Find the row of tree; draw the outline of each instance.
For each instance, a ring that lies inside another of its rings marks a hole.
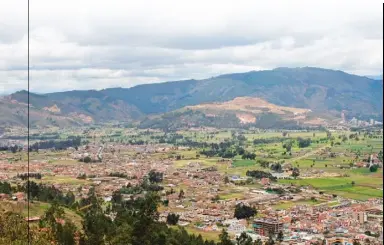
[[[0,151],[12,151],[10,152],[14,153],[22,151],[23,147],[15,144],[16,145],[4,145],[0,146]]]
[[[268,178],[273,181],[275,181],[278,179],[271,174],[271,173],[258,170],[247,170],[246,175],[247,176],[249,176],[257,179]]]
[[[27,180],[29,178],[41,179],[42,178],[42,174],[40,173],[24,173],[22,174],[17,174],[16,177],[21,179],[23,180]]]
[[[9,194],[11,194],[13,191],[11,186],[10,183],[6,182],[1,182],[0,180],[0,193]]]
[[[29,195],[30,200],[32,201],[36,200],[37,201],[52,203],[56,203],[70,207],[70,206],[74,204],[75,200],[75,195],[70,191],[65,194],[60,190],[54,187],[54,186],[39,184],[33,181],[27,181],[22,187],[21,185],[20,191],[22,191]]]
[[[40,149],[51,149],[62,150],[66,149],[70,147],[76,148],[80,146],[82,142],[80,136],[74,136],[76,137],[72,137],[65,140],[59,140],[61,141],[53,140],[43,141],[37,142],[31,145],[30,148],[31,151],[37,151]]]

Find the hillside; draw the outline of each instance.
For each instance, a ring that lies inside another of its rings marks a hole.
[[[338,71],[306,67],[304,68],[279,68],[272,70],[224,75],[208,79],[142,85],[127,89],[119,88],[102,90],[104,94],[118,98],[136,106],[144,113],[158,113],[170,111],[187,106],[210,102],[221,102],[244,96],[259,97],[277,105],[311,109],[315,111],[339,111],[344,110],[348,112],[348,116],[376,116],[382,119],[383,85],[382,81],[375,80]]]
[[[61,126],[74,126],[84,124],[88,124],[96,122],[105,122],[115,120],[134,120],[140,118],[143,114],[134,106],[129,105],[122,101],[104,95],[97,91],[74,91],[70,92],[66,92],[66,96],[60,98],[60,94],[52,94],[38,95],[30,92],[30,122],[31,126],[39,125],[40,126],[50,125]],[[27,91],[20,91],[0,99],[0,108],[2,112],[0,119],[3,125],[12,125],[27,126],[27,101],[28,103]]]
[[[181,109],[158,116],[149,117],[139,125],[143,128],[157,128],[173,130],[182,128],[206,126],[207,127],[230,128],[245,128],[249,127],[270,128],[291,128],[324,126],[333,119],[337,119],[329,115],[326,117],[320,117],[309,109],[279,106],[268,102],[262,99],[253,97],[238,97],[230,101],[209,103],[192,106],[187,106]]]
[[[338,115],[343,109],[348,119],[355,116],[361,119],[373,118],[381,121],[383,117],[383,81],[349,74],[345,72],[318,68],[305,67],[303,68],[278,68],[271,70],[232,74],[228,74],[201,80],[190,80],[141,85],[130,88],[110,88],[98,91],[94,90],[82,91],[71,91],[45,94],[43,95],[31,94],[31,104],[43,118],[49,115],[56,116],[62,116],[77,120],[81,118],[89,122],[100,122],[112,120],[126,121],[131,120],[139,120],[143,115],[156,114],[174,111],[184,107],[215,102],[223,102],[232,100],[238,97],[252,97],[262,99],[277,106],[308,109],[312,110],[313,114],[327,114]],[[11,107],[19,103],[26,103],[26,92],[20,91],[2,99],[2,111],[6,112],[4,116],[9,122],[22,120],[16,115],[7,116]]]
[[[48,111],[37,109],[31,106],[30,109],[30,125],[33,126],[39,125],[40,126],[44,126],[51,125],[63,127],[68,126],[75,126],[80,125],[86,123],[81,118],[67,115],[66,116],[60,115],[55,114]],[[28,122],[28,113],[28,109],[26,104],[20,103],[13,101],[12,102],[2,99],[0,102],[0,110],[1,112],[0,117],[0,121],[3,126],[26,126]],[[84,118],[86,122],[87,118]]]

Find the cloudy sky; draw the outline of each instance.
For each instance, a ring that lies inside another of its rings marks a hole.
[[[383,8],[382,1],[357,1],[271,0],[259,1],[193,0],[188,1],[172,0],[143,0],[139,1],[119,0],[67,0],[63,1],[41,0],[30,0],[30,40],[31,90],[37,92],[46,92],[79,89],[99,89],[109,87],[129,87],[139,84],[192,78],[201,79],[225,73],[270,69],[282,66],[289,67],[313,66],[340,70],[361,75],[382,75],[383,57]],[[27,0],[13,0],[0,2],[0,93],[9,92],[27,88]]]

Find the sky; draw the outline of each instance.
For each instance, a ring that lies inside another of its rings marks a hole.
[[[382,75],[383,57],[383,5],[380,0],[360,1],[270,0],[257,1],[233,0],[203,0],[186,1],[174,0],[143,0],[139,1],[119,0],[69,0],[63,1],[41,0],[30,0],[30,90],[39,93],[80,89],[99,89],[111,87],[130,87],[140,84],[188,79],[204,79],[221,74],[272,69],[278,67],[298,67],[311,66],[341,70],[358,75]],[[8,93],[27,88],[27,0],[13,0],[0,2],[0,93]]]

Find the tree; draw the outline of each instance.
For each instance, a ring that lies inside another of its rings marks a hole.
[[[0,193],[11,194],[12,190],[11,185],[7,182],[0,182]]]
[[[246,219],[254,216],[257,214],[257,210],[253,207],[251,207],[247,206],[242,203],[238,203],[235,208],[234,217],[238,219]]]
[[[342,142],[346,142],[348,139],[344,134],[342,137]]]
[[[167,224],[172,225],[176,225],[178,223],[179,219],[180,216],[176,214],[172,213],[169,213],[167,216]]]
[[[310,146],[311,143],[311,139],[310,138],[304,139],[300,137],[297,138],[298,144],[298,145],[300,148],[304,148]]]
[[[240,147],[239,146],[236,150],[238,155],[243,155],[245,152],[244,148]]]
[[[225,176],[224,179],[224,183],[227,184],[230,182],[228,176]]]
[[[83,220],[83,229],[85,233],[85,235],[86,245],[99,244],[104,244],[104,240],[105,236],[109,233],[112,228],[113,224],[111,220],[101,212],[97,209],[91,208],[86,214]]]
[[[73,192],[69,191],[66,195],[65,200],[66,205],[68,206],[72,205],[75,201],[75,194],[74,196]]]
[[[219,241],[218,245],[233,245],[228,233],[224,228],[219,236],[220,241]]]
[[[265,243],[265,245],[274,245],[275,244],[275,240],[274,242],[272,235],[272,232],[269,232],[269,238]]]
[[[80,173],[77,177],[77,179],[86,179],[87,177],[85,173],[81,174]],[[80,185],[80,187],[81,187],[81,186]]]
[[[58,221],[64,220],[64,210],[61,206],[54,202],[50,207],[45,213],[40,221],[39,225],[42,229],[44,227],[49,228],[58,244],[73,245],[75,244],[74,236],[76,228],[72,222],[66,219],[64,225]]]
[[[274,163],[270,165],[270,169],[276,172],[282,172],[282,167],[280,163]]]
[[[378,165],[374,164],[369,167],[370,172],[377,172],[378,168]]]
[[[18,146],[16,145],[10,147],[12,153],[16,153],[18,150]]]
[[[32,199],[36,198],[39,194],[40,193],[40,189],[39,185],[38,185],[33,181],[28,181],[26,184],[25,189],[27,190],[27,194],[29,193],[30,198]],[[29,186],[28,184],[29,182]]]
[[[83,162],[86,163],[90,163],[92,161],[91,157],[87,156],[83,158]]]
[[[214,202],[216,202],[220,200],[220,196],[219,195],[215,195],[211,200]]]
[[[169,203],[169,200],[167,199],[165,200],[163,200],[163,205],[167,207],[168,207]]]
[[[324,238],[322,241],[322,245],[326,245],[326,240]]]
[[[55,231],[57,227],[57,223],[56,219],[60,219],[63,218],[64,213],[64,209],[55,202],[50,207],[44,214],[42,218],[39,223],[40,227],[44,227],[49,226]]]
[[[356,239],[353,240],[353,245],[361,245],[361,243]]]
[[[259,237],[255,242],[254,240],[254,245],[262,245],[263,244],[261,239]]]
[[[242,159],[246,159],[255,160],[256,156],[256,154],[254,153],[244,152],[242,156]]]
[[[52,233],[45,232],[41,232],[33,226],[28,227],[28,223],[24,221],[24,218],[20,214],[11,212],[5,212],[7,213],[0,212],[0,222],[1,226],[0,233],[0,244],[12,244],[19,245],[28,244],[29,241],[33,241],[33,244],[40,245],[50,244],[55,239],[52,235]]]
[[[293,167],[292,173],[292,177],[294,177],[296,179],[300,174],[300,173],[299,169],[295,167],[294,169]]]
[[[121,203],[123,199],[120,191],[116,190],[118,191],[114,191],[112,194],[112,202],[118,204],[120,204]]]
[[[247,232],[242,232],[239,237],[236,238],[236,245],[252,245],[252,238],[245,233]]]
[[[260,159],[256,161],[260,164],[260,166],[264,168],[268,168],[269,166],[269,162],[263,159]]]
[[[163,173],[154,171],[155,170],[151,170],[148,174],[149,180],[151,183],[159,183],[163,181]]]
[[[237,136],[237,140],[240,141],[246,141],[246,137],[244,135],[240,134]]]
[[[281,231],[280,230],[277,236],[277,240],[280,242],[282,242],[284,238],[283,232]]]
[[[159,221],[159,217],[158,206],[162,203],[158,192],[148,190],[143,197],[141,195],[128,200],[123,200],[117,203],[112,198],[112,213],[116,214],[113,220],[106,216],[99,202],[95,195],[91,193],[87,196],[94,199],[95,205],[85,211],[83,226],[84,234],[81,238],[81,245],[102,244],[111,244],[122,245],[126,244],[137,245],[150,245],[154,244],[161,245],[177,244],[194,245],[200,244],[205,245],[217,245],[212,241],[204,241],[201,236],[189,235],[185,229],[181,227],[175,229],[168,227],[166,223]],[[167,222],[172,224],[177,223],[178,215],[170,214],[167,218]],[[232,245],[228,233],[227,236],[222,236],[224,245]],[[131,187],[132,189],[141,188],[141,185]],[[115,192],[123,192],[123,188]]]
[[[381,149],[380,152],[378,154],[378,158],[382,163],[383,161],[383,153]]]
[[[75,245],[76,243],[75,238],[75,234],[77,229],[75,225],[71,222],[68,220],[67,219],[65,223],[63,226],[59,226],[58,229],[56,236],[57,238],[58,244],[69,245]]]
[[[291,140],[283,144],[283,148],[286,149],[287,152],[291,152],[292,144],[293,144]]]
[[[278,179],[271,174],[271,173],[258,170],[247,170],[246,172],[246,176],[250,176],[257,179],[268,178],[273,181],[275,181]]]
[[[179,199],[183,199],[185,194],[183,190],[181,189],[178,196]]]

